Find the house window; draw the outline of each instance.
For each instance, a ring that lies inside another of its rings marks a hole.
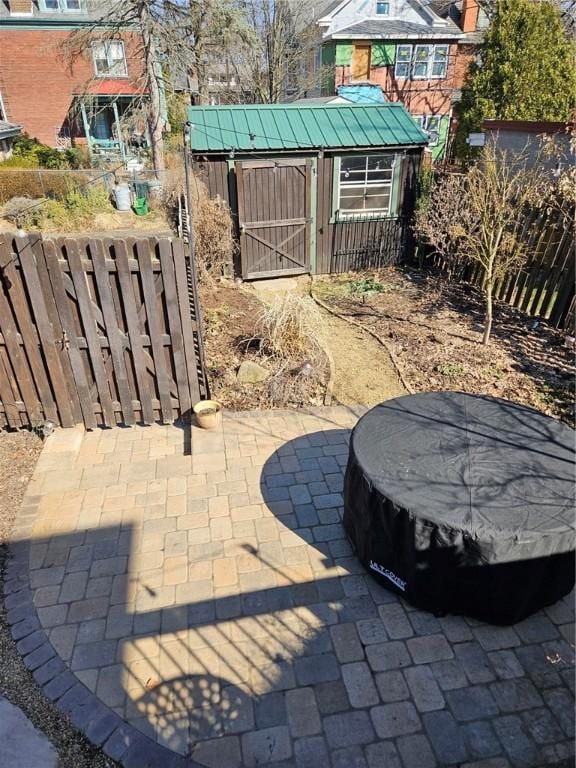
[[[81,0],[40,0],[40,9],[43,11],[59,13],[60,12],[79,13],[82,9]]]
[[[390,4],[386,1],[378,0],[376,2],[376,15],[389,15]]]
[[[448,45],[436,45],[434,48],[431,78],[445,78],[446,76],[448,59]]]
[[[412,54],[412,45],[398,45],[397,48],[395,68],[395,78],[406,78],[410,77]]]
[[[449,47],[445,45],[414,45],[401,45],[397,46],[395,73],[396,78],[429,79],[440,79],[446,77],[448,61],[448,53]]]
[[[395,155],[382,155],[352,156],[340,158],[340,163],[337,181],[336,211],[338,218],[342,219],[360,216],[365,217],[390,215],[392,207],[393,181],[396,162]]]
[[[428,79],[433,55],[433,46],[429,45],[415,45],[412,75],[413,79]]]
[[[429,136],[428,147],[434,147],[439,145],[441,116],[426,115],[422,115],[419,119],[421,127]]]
[[[101,41],[93,43],[93,55],[95,71],[96,75],[100,77],[127,77],[127,66],[123,41]]]

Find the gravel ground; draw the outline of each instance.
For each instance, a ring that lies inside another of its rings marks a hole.
[[[6,543],[24,493],[42,446],[42,440],[32,432],[21,431],[17,432],[0,432],[0,694],[24,711],[28,717],[53,743],[59,755],[59,768],[113,768],[118,764],[105,756],[102,751],[93,747],[46,698],[19,656],[7,625],[2,588],[7,554]]]

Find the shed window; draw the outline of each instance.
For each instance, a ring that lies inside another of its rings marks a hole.
[[[376,0],[376,15],[389,15],[390,4],[386,1]]]
[[[95,71],[96,75],[100,77],[127,77],[127,66],[123,41],[101,41],[93,43],[93,55]]]
[[[392,206],[394,172],[396,163],[395,155],[382,155],[352,156],[340,158],[340,166],[338,176],[337,212],[338,218],[349,218],[357,216],[390,215]]]
[[[400,78],[406,78],[410,77],[412,54],[412,45],[398,45],[397,48],[395,70],[395,77]]]

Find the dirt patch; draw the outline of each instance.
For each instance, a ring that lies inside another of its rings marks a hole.
[[[59,768],[114,768],[117,764],[105,756],[102,751],[92,746],[45,697],[30,672],[25,666],[18,652],[7,623],[2,590],[7,552],[7,541],[26,489],[42,447],[41,439],[33,433],[24,430],[17,432],[0,432],[0,694],[13,704],[21,708],[34,725],[48,737],[55,747],[59,756]]]
[[[389,268],[372,276],[383,286],[380,292],[352,292],[351,283],[371,276],[343,275],[315,281],[314,292],[326,303],[344,316],[352,318],[387,340],[407,382],[414,391],[455,390],[501,397],[525,404],[573,425],[574,381],[573,353],[565,346],[565,335],[546,324],[501,303],[496,304],[492,341],[487,347],[481,344],[483,309],[481,293],[474,286],[448,283],[445,279],[423,272]]]
[[[212,397],[222,403],[224,407],[234,410],[258,409],[277,407],[297,407],[301,405],[322,405],[328,377],[328,365],[314,371],[305,381],[291,368],[287,369],[285,361],[277,360],[260,341],[261,327],[259,323],[266,306],[251,286],[239,286],[226,279],[201,288],[201,302],[204,318],[207,372]],[[237,377],[238,370],[243,360],[251,360],[264,367],[271,374],[268,379],[260,383],[241,383]],[[295,366],[307,363],[304,359]]]
[[[328,313],[323,312],[327,328],[328,345],[333,356],[335,373],[333,388],[333,400],[344,405],[349,404],[371,405],[407,393],[401,383],[388,353],[377,341],[363,331]]]

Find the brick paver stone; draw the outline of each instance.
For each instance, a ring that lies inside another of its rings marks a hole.
[[[342,666],[342,675],[343,681],[347,690],[351,706],[355,708],[361,708],[377,704],[379,700],[378,694],[375,686],[373,676],[367,663],[365,662],[354,662]]]
[[[377,734],[381,738],[391,738],[415,732],[421,729],[421,722],[414,706],[410,701],[376,706],[369,712]]]
[[[356,661],[360,661],[364,659],[364,651],[357,632],[356,626],[352,623],[340,624],[330,628],[330,632],[339,663],[346,663]]]
[[[320,732],[321,728],[320,716],[318,710],[313,689],[309,688],[300,688],[286,691],[286,703],[288,723],[293,737],[311,736]]]
[[[430,668],[425,666],[407,668],[404,673],[413,699],[419,712],[425,712],[442,709],[445,705],[444,697]]]
[[[278,762],[291,757],[292,753],[292,744],[288,729],[285,725],[246,733],[242,737],[242,748],[244,763],[248,768],[262,764]]]

